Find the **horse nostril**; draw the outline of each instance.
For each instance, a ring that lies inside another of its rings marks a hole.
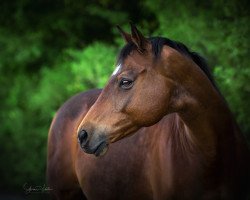
[[[81,145],[86,143],[88,136],[88,134],[85,130],[81,130],[78,134],[78,140]]]

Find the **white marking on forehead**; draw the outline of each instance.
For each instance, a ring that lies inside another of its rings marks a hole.
[[[112,76],[116,75],[121,68],[121,64],[119,64],[115,69],[112,74]]]

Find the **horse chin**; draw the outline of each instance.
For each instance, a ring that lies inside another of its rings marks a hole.
[[[105,142],[99,145],[94,153],[95,156],[98,157],[104,156],[107,152],[108,151],[108,147],[109,147],[107,143]]]

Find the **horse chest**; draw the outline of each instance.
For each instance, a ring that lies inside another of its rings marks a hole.
[[[94,156],[81,153],[82,158],[78,164],[84,166],[78,175],[83,191],[90,200],[101,199],[166,199],[170,199],[180,195],[193,196],[199,189],[200,185],[197,180],[197,176],[199,173],[199,169],[194,165],[188,166],[182,158],[173,158],[170,146],[159,150],[144,154],[144,147],[141,145],[140,140],[133,141],[133,136],[111,146],[108,154],[100,158],[95,158]],[[182,193],[178,193],[181,188]],[[192,188],[190,191],[190,184]]]
[[[150,184],[147,175],[143,160],[134,159],[127,155],[120,152],[123,155],[118,155],[111,150],[110,149],[110,154],[100,159],[91,158],[83,160],[87,161],[84,168],[78,176],[81,177],[80,182],[83,190],[89,200],[102,199],[152,199],[152,192]]]

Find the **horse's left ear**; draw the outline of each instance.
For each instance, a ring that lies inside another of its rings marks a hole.
[[[146,50],[146,46],[149,41],[148,41],[136,27],[133,23],[130,23],[131,29],[131,38],[133,43],[137,46],[137,50],[141,53],[142,53]]]

